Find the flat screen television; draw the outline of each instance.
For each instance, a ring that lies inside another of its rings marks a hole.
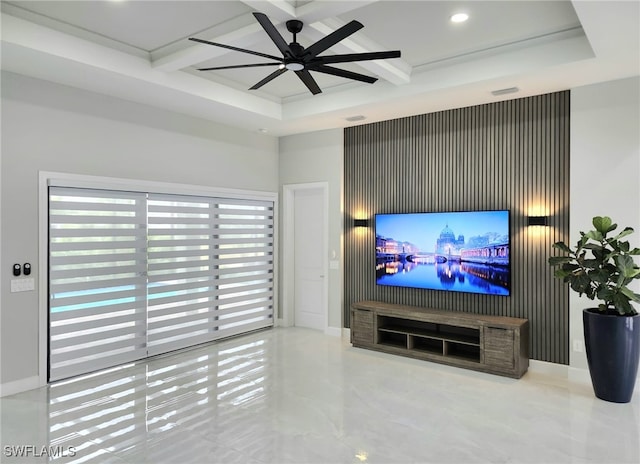
[[[377,285],[498,295],[510,295],[510,247],[509,210],[494,211],[442,212],[389,214],[375,214],[376,248],[376,281]]]

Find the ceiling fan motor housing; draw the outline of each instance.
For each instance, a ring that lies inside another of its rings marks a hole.
[[[287,30],[294,35],[302,31],[303,26],[303,22],[299,20],[288,20],[286,23]],[[295,37],[294,40],[295,42]]]

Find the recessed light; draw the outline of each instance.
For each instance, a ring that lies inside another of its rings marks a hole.
[[[469,19],[469,15],[465,13],[459,13],[452,15],[450,18],[451,22],[457,23],[461,23],[466,21]]]
[[[344,119],[350,122],[360,121],[365,119],[367,118],[363,115],[354,115],[356,116],[351,116]]]
[[[258,132],[263,133],[261,134],[266,134],[268,133],[268,129],[264,128],[260,128],[259,130],[258,128]]]

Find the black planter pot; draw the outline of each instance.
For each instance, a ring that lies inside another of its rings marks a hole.
[[[631,399],[635,384],[640,357],[640,314],[635,316],[619,316],[602,314],[593,309],[584,309],[583,314],[585,345],[589,369],[595,394],[599,398],[607,401],[619,403],[628,403]]]

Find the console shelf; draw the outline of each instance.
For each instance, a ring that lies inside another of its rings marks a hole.
[[[363,301],[351,305],[351,341],[353,346],[423,359],[510,377],[519,378],[526,372],[529,363],[528,352],[528,332],[529,322],[525,319],[479,315],[468,313],[392,304],[374,301]]]

